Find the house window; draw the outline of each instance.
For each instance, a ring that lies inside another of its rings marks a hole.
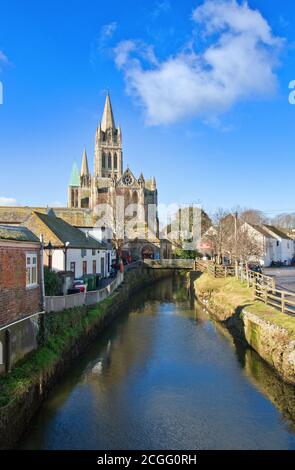
[[[92,255],[95,256],[96,252],[96,250],[94,249],[92,249]]]
[[[81,257],[86,257],[87,253],[87,250],[85,249],[81,249]]]
[[[27,253],[26,256],[26,287],[36,286],[37,282],[37,254],[35,253]]]
[[[111,169],[112,167],[112,158],[110,153],[108,156],[108,168]]]
[[[96,274],[97,270],[96,272],[96,260],[93,260],[93,274]]]
[[[86,275],[87,273],[87,261],[83,261],[83,275]]]
[[[114,157],[114,169],[117,170],[118,162],[117,155],[115,152]]]
[[[277,246],[279,246],[279,241],[276,242]]]
[[[70,271],[74,273],[74,277],[75,277],[76,269],[76,263],[74,262],[70,262]]]

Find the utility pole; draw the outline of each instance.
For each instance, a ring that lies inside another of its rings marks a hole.
[[[238,258],[237,253],[238,233],[238,214],[237,210],[234,214],[235,232],[234,236],[235,238],[235,274],[237,278],[238,276]]]
[[[43,235],[40,235],[40,274],[41,294],[41,298],[42,310],[45,311],[45,290],[44,271],[44,239]]]

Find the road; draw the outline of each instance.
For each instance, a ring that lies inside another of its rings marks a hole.
[[[283,267],[281,268],[267,268],[263,269],[263,273],[266,275],[271,276],[275,276],[276,280],[276,284],[277,288],[281,288],[287,290],[289,290],[295,292],[295,267]]]

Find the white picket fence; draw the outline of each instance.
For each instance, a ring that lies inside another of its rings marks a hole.
[[[92,305],[97,303],[103,300],[112,294],[119,286],[123,282],[125,274],[118,272],[116,278],[109,284],[105,287],[99,290],[62,296],[45,296],[45,308],[46,312],[57,312],[61,311],[65,309],[70,309],[75,307],[79,307],[83,305]]]

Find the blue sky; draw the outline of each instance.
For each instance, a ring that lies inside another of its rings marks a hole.
[[[231,0],[184,1],[170,0],[132,0],[105,2],[90,0],[27,2],[12,0],[1,3],[0,20],[0,79],[3,85],[4,101],[0,108],[0,201],[14,200],[23,205],[66,204],[69,175],[74,159],[80,164],[84,145],[93,168],[94,132],[102,113],[106,89],[110,90],[116,122],[121,124],[123,133],[124,165],[129,165],[135,174],[156,175],[160,199],[162,203],[201,201],[205,209],[211,211],[220,206],[230,208],[236,205],[259,208],[275,215],[278,211],[295,210],[294,185],[295,164],[293,139],[295,122],[295,107],[288,102],[288,83],[295,78],[295,13],[292,0],[249,0],[248,6]]]

